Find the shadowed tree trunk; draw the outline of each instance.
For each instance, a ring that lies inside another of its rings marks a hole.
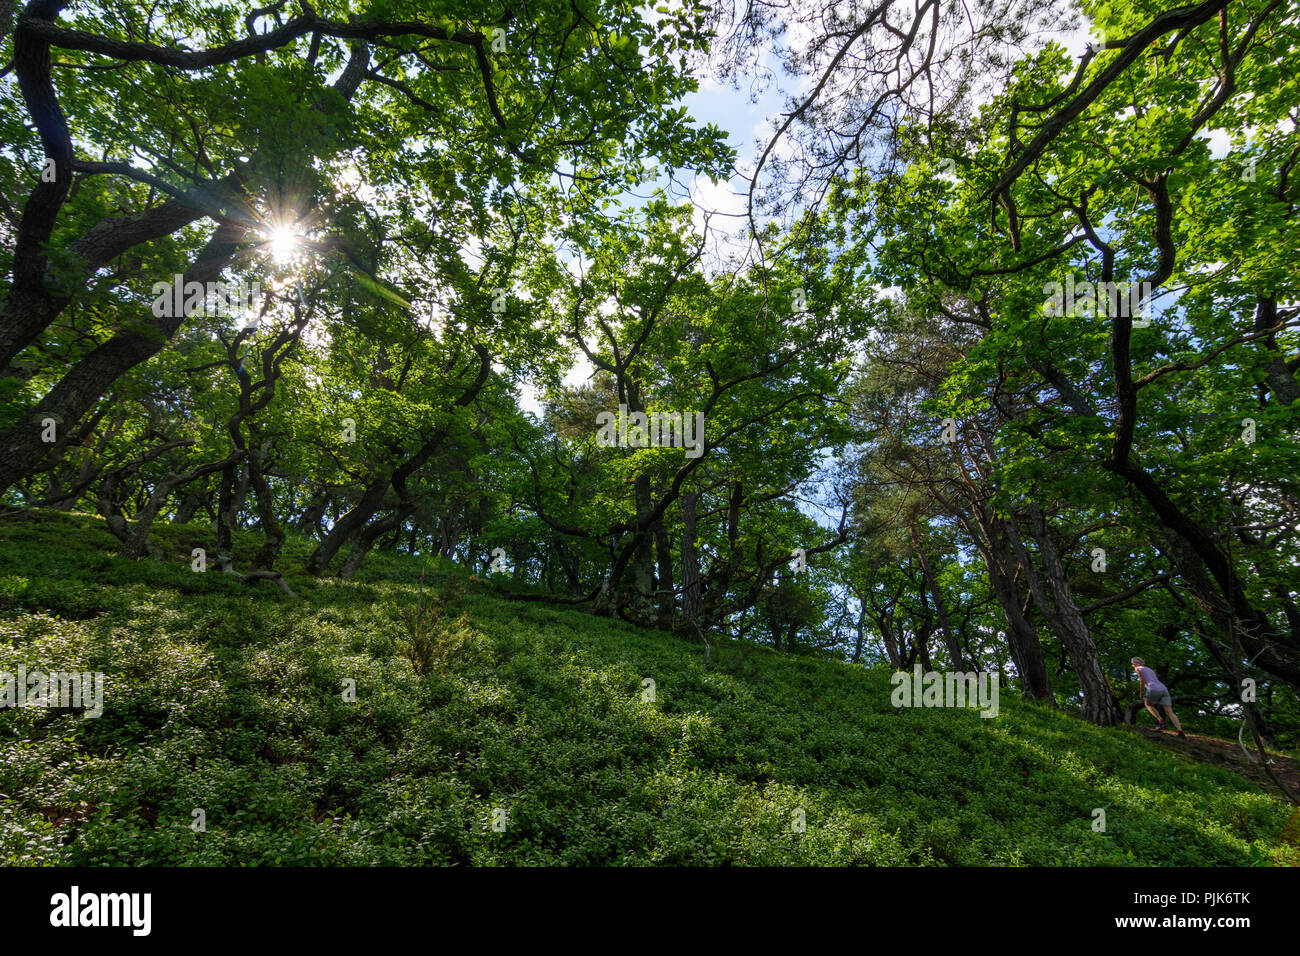
[[[56,460],[73,428],[121,375],[159,352],[184,321],[183,314],[172,318],[165,317],[130,326],[96,347],[74,364],[49,392],[0,437],[0,489],[7,488],[26,475],[40,468],[43,460]],[[245,231],[238,223],[220,225],[184,275],[184,282],[215,282],[234,258]],[[42,441],[43,421],[48,418],[56,421],[56,443],[49,444]]]
[[[652,533],[641,533],[636,540],[635,555],[632,565],[632,583],[633,589],[627,604],[630,615],[640,623],[650,623],[655,617],[654,577],[654,545]],[[638,530],[651,528],[651,513],[653,505],[648,474],[635,477],[634,484]]]
[[[921,565],[924,578],[935,606],[943,639],[949,654],[952,667],[957,671],[964,671],[965,667],[959,642],[955,631],[952,627],[925,549],[914,523],[909,525],[910,536]]]
[[[1037,505],[1028,505],[1031,527],[1051,592],[1050,596],[1043,588],[1042,582],[1020,537],[1018,524],[1014,518],[1007,520],[1007,532],[1015,547],[1036,605],[1052,627],[1067,652],[1084,696],[1083,715],[1090,722],[1103,726],[1115,724],[1118,705],[1105,675],[1096,644],[1084,619],[1073,599],[1066,573],[1041,510]]]
[[[958,511],[956,516],[970,535],[985,564],[992,589],[1007,622],[1008,647],[1020,678],[1023,692],[1032,699],[1053,700],[1038,633],[1025,616],[1020,588],[1016,578],[1017,561],[1004,532],[997,521],[988,519],[983,503],[973,502],[970,516]]]
[[[400,527],[410,513],[410,508],[400,506],[394,513],[373,523],[365,528],[359,536],[357,542],[341,567],[338,576],[343,579],[351,579],[356,573],[378,539],[384,534]]]
[[[427,463],[444,442],[449,428],[443,427],[434,432],[417,451],[388,473],[377,473],[371,478],[359,500],[338,519],[311,555],[307,564],[308,573],[321,575],[343,546],[358,535],[384,503],[391,488],[395,488],[400,497],[404,497],[405,481]],[[486,348],[476,344],[473,348],[479,360],[479,367],[475,378],[452,404],[451,411],[467,406],[472,402],[488,379],[491,367],[491,358]]]
[[[152,525],[162,507],[176,488],[224,468],[227,462],[242,457],[244,453],[240,450],[235,450],[228,459],[203,465],[183,475],[167,474],[154,488],[146,504],[136,515],[136,523],[120,552],[123,557],[136,558],[143,556],[149,546],[148,541]]]
[[[696,547],[698,493],[690,492],[682,496],[683,533],[681,543],[682,589],[682,608],[683,620],[688,623],[695,621],[701,612],[701,588],[699,559]]]
[[[198,491],[190,491],[185,496],[172,519],[174,523],[181,524],[189,523],[203,503],[203,497]]]
[[[667,629],[672,629],[676,602],[675,597],[672,550],[663,519],[654,522],[654,537],[657,559],[657,592],[660,627]]]

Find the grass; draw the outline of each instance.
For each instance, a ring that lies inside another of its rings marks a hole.
[[[421,561],[376,553],[356,581],[317,580],[298,573],[310,543],[291,540],[282,563],[300,600],[214,572],[192,573],[189,549],[211,543],[204,525],[158,527],[162,558],[123,562],[97,518],[48,512],[0,519],[0,669],[91,670],[107,674],[104,716],[28,708],[0,713],[0,861],[12,865],[448,865],[851,864],[894,865],[1300,865],[1288,806],[1235,774],[1178,757],[1124,729],[1101,729],[1003,692],[1000,715],[891,707],[889,673],[735,645],[718,647],[707,670],[699,647],[674,637],[550,606],[506,601],[449,565],[428,565],[425,599],[446,603],[430,639],[456,652],[429,654],[423,676],[412,666],[408,623],[420,591]],[[1106,810],[1105,833],[1092,829],[1097,807]],[[236,559],[244,567],[257,542],[249,539]],[[642,699],[645,677],[655,680],[655,701]]]

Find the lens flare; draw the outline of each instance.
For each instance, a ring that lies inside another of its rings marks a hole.
[[[286,264],[292,260],[298,249],[300,237],[296,230],[291,226],[280,226],[268,231],[268,247],[273,260],[279,264]]]

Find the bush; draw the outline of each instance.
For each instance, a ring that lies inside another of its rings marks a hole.
[[[424,676],[433,668],[447,665],[463,645],[468,618],[463,615],[455,625],[449,627],[442,618],[449,605],[460,601],[459,587],[454,582],[446,587],[440,595],[426,594],[424,571],[422,567],[418,594],[415,604],[402,609],[399,613],[407,638],[397,641],[397,649],[411,663],[416,675]]]

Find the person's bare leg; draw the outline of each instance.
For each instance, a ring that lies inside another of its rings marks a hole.
[[[1169,720],[1173,725],[1176,731],[1181,733],[1182,729],[1179,721],[1170,705],[1162,705],[1165,712],[1168,716]]]
[[[1145,707],[1158,722],[1162,722],[1162,718],[1154,705],[1149,702],[1144,702]]]

